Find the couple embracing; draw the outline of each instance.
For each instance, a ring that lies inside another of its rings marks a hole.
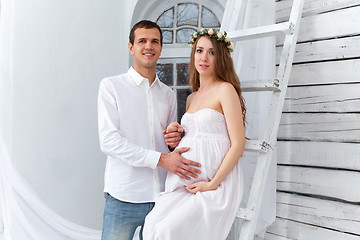
[[[156,64],[162,49],[162,32],[158,25],[152,21],[143,20],[134,25],[129,35],[128,49],[134,58],[133,66],[124,74],[103,79],[99,86],[98,109],[99,135],[101,149],[107,156],[104,190],[106,201],[104,210],[102,240],[131,240],[137,227],[141,226],[140,239],[151,240],[221,240],[227,237],[242,197],[243,185],[241,167],[238,161],[244,151],[245,135],[245,105],[241,92],[239,80],[235,72],[231,57],[232,45],[226,35],[211,29],[202,29],[194,33],[191,39],[191,53],[189,71],[190,86],[193,92],[187,97],[186,110],[179,125],[176,121],[176,97],[173,91],[161,82],[156,74]]]

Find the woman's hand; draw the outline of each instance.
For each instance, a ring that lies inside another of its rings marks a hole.
[[[196,194],[198,192],[203,192],[207,191],[216,190],[218,186],[214,186],[212,182],[210,181],[211,182],[200,181],[187,186],[185,186],[186,190],[190,192],[191,193]]]

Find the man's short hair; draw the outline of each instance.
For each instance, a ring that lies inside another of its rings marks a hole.
[[[134,44],[135,34],[135,30],[139,28],[151,29],[154,28],[158,29],[160,33],[160,43],[162,47],[162,42],[163,38],[162,37],[162,33],[161,29],[156,23],[149,20],[142,20],[140,21],[134,25],[130,32],[129,37],[129,41],[132,45]]]

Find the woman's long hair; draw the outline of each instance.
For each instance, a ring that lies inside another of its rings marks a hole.
[[[196,91],[199,89],[200,85],[199,73],[197,71],[195,67],[195,63],[194,58],[196,50],[196,46],[198,41],[201,37],[208,37],[211,41],[213,45],[215,58],[215,62],[214,75],[215,79],[220,81],[227,82],[231,83],[234,87],[239,97],[240,103],[241,104],[243,120],[245,125],[246,108],[245,103],[240,86],[240,82],[238,77],[235,71],[233,61],[230,55],[224,42],[219,41],[212,37],[202,36],[197,39],[193,45],[191,53],[189,69],[189,84],[192,91]]]

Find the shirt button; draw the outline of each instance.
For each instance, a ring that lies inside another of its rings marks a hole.
[[[154,143],[154,140],[152,140],[152,143]]]
[[[150,104],[149,109],[151,109],[152,108]]]
[[[157,176],[155,175],[154,177],[156,181],[157,177]]]
[[[152,126],[152,122],[150,122],[150,126]]]

